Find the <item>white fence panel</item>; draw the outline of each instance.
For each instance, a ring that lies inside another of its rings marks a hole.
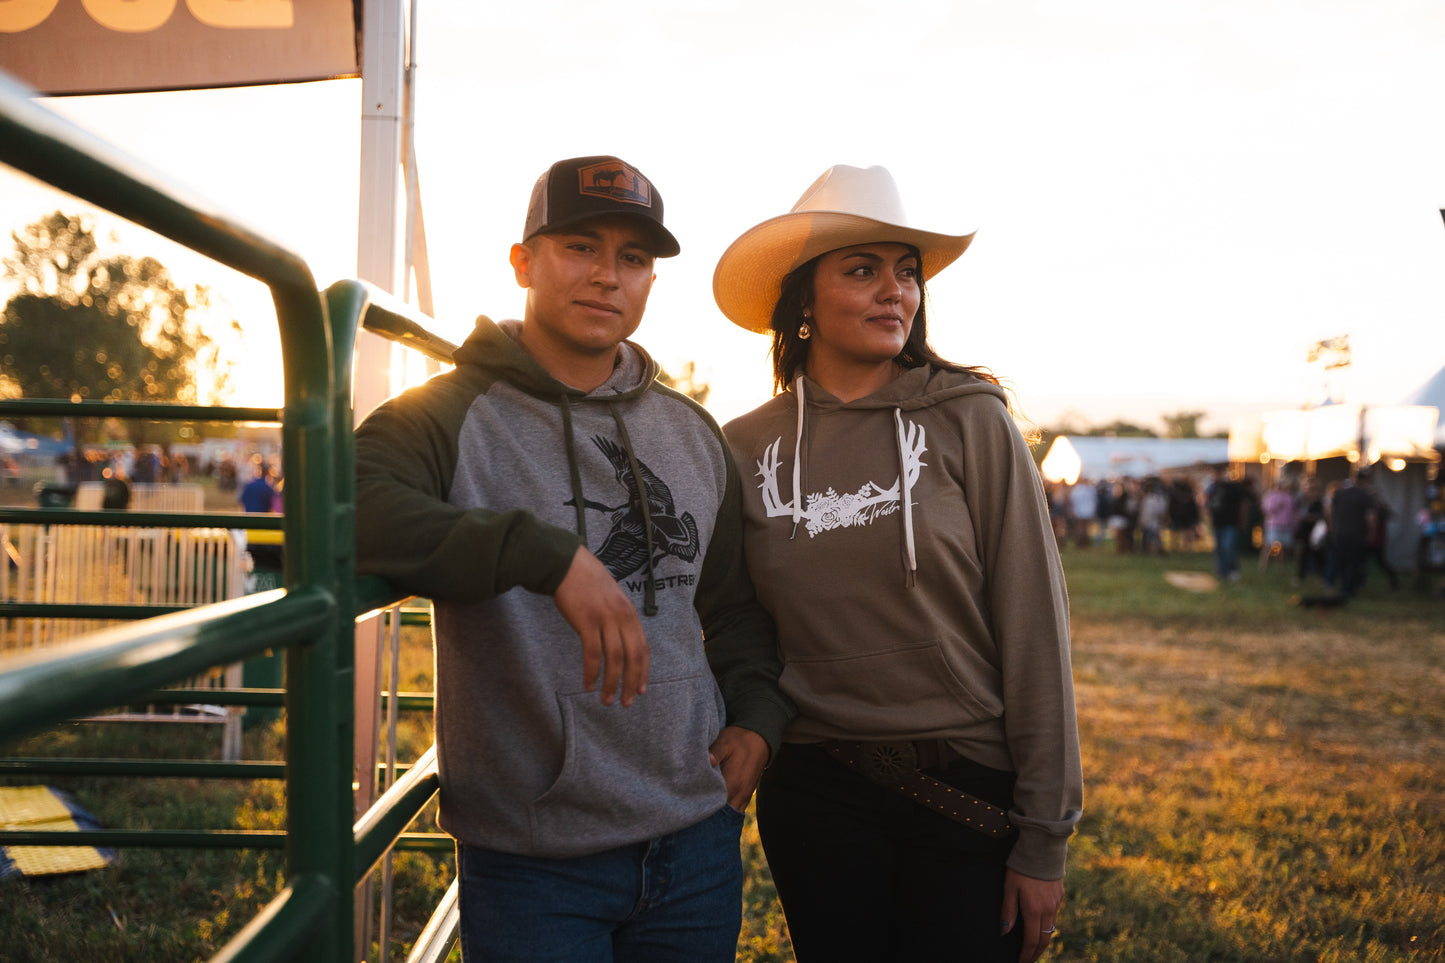
[[[244,552],[228,529],[147,528],[70,525],[0,524],[0,539],[6,555],[0,567],[0,601],[17,602],[199,606],[245,594]],[[119,622],[112,620],[25,617],[0,619],[0,652],[44,648]],[[240,709],[198,705],[179,707],[148,707],[144,713],[117,713],[95,718],[107,720],[189,721],[225,723],[223,746],[226,759],[240,758]],[[240,687],[243,666],[236,664],[181,684],[196,687]],[[180,506],[183,496],[167,507],[146,506],[153,511],[200,511],[200,507]],[[154,490],[184,487],[155,485]]]
[[[184,483],[131,483],[130,510],[142,511],[184,513],[199,513],[204,511],[204,489],[201,485]],[[77,487],[74,507],[80,510],[96,511],[101,509],[104,490],[104,482],[81,482]]]

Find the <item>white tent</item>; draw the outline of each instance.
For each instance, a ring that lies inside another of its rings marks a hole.
[[[1054,440],[1041,466],[1044,476],[1051,481],[1071,482],[1079,477],[1095,480],[1124,477],[1142,477],[1159,474],[1170,469],[1222,465],[1228,462],[1228,441],[1224,439],[1170,439],[1146,437],[1059,436]]]
[[[1432,406],[1445,413],[1445,366],[1422,385],[1403,399],[1403,405]],[[1445,418],[1441,418],[1437,423],[1434,435],[1435,447],[1445,449]]]

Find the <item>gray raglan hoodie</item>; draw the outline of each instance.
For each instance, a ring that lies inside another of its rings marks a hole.
[[[588,394],[553,380],[514,340],[517,323],[482,319],[456,355],[458,366],[376,409],[357,430],[358,569],[434,600],[436,646],[436,721],[441,783],[440,826],[465,844],[549,858],[583,855],[662,835],[696,823],[726,804],[723,776],[708,761],[708,747],[726,723],[753,729],[775,748],[793,709],[777,688],[778,662],[771,620],[756,601],[742,558],[739,478],[716,423],[693,401],[654,382],[659,367],[637,346],[624,342],[612,378]],[[650,650],[649,686],[629,707],[601,705],[598,693],[583,690],[581,644],[550,598],[583,543],[605,563],[637,604]]]

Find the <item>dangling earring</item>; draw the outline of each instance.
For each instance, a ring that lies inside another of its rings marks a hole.
[[[811,336],[811,329],[808,320],[811,316],[805,313],[803,322],[798,329],[798,337],[802,340],[808,340]]]

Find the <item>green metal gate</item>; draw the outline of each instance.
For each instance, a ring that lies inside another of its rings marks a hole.
[[[119,153],[30,100],[30,92],[0,75],[0,161],[267,284],[275,302],[284,358],[285,401],[281,410],[125,403],[22,400],[0,402],[0,414],[141,417],[161,420],[256,421],[279,423],[287,475],[284,517],[237,516],[237,528],[281,528],[286,543],[285,587],[207,606],[174,611],[132,606],[0,604],[0,617],[125,618],[137,620],[51,649],[0,661],[0,736],[12,737],[113,705],[168,698],[155,690],[216,666],[257,657],[269,649],[285,652],[287,830],[282,837],[264,833],[106,831],[54,833],[0,833],[2,845],[285,846],[286,886],[214,959],[354,963],[354,888],[396,842],[437,790],[434,753],[426,755],[360,819],[353,821],[354,625],[357,616],[402,599],[381,581],[355,579],[351,369],[356,330],[363,324],[443,358],[451,346],[425,336],[421,318],[398,306],[383,306],[369,287],[351,280],[320,291],[302,258],[221,214],[204,200],[186,196]],[[413,960],[443,957],[455,938],[455,886],[413,951]],[[40,508],[0,510],[0,522],[117,524],[115,513]],[[227,515],[129,512],[122,524],[211,527],[224,524]],[[208,773],[253,778],[276,774],[272,765],[218,762]],[[165,764],[107,762],[90,770],[134,774],[164,772]],[[268,694],[240,691],[224,696],[236,704],[267,704]]]

